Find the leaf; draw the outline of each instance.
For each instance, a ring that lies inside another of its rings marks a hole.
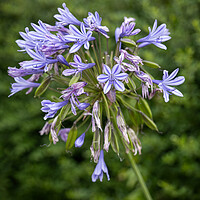
[[[75,83],[77,83],[80,77],[80,73],[78,73],[78,74],[73,76],[69,83],[69,87],[70,86]]]
[[[150,129],[155,130],[158,132],[158,130],[157,126],[153,121],[153,120],[148,117],[148,116],[141,112],[141,116],[142,116],[144,122]]]
[[[161,68],[158,64],[150,61],[145,60],[141,61],[143,62],[143,64],[149,67],[154,68]]]
[[[49,85],[51,81],[51,77],[49,76],[45,78],[44,78],[42,82],[38,88],[36,89],[35,93],[35,97],[39,97],[40,96],[47,90]]]
[[[139,109],[145,114],[152,119],[152,113],[150,108],[147,102],[144,98],[140,98],[138,104]]]
[[[130,90],[135,91],[136,90],[136,86],[134,81],[129,77],[128,76],[128,80],[129,80],[127,84],[127,86],[128,86]]]
[[[70,108],[71,107],[69,103],[67,105],[63,106],[61,110],[59,115],[61,120],[61,121],[65,119],[65,118],[69,112]]]
[[[125,44],[127,45],[125,46],[133,47],[134,46],[135,48],[136,44],[133,40],[127,38],[123,38],[122,40],[121,38],[121,42]]]
[[[77,128],[74,124],[72,128],[71,128],[69,133],[68,136],[66,143],[66,150],[68,150],[72,148],[75,142],[77,135]]]

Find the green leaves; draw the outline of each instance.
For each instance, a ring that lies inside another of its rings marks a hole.
[[[69,87],[70,86],[75,83],[77,83],[80,78],[80,73],[78,73],[78,74],[73,76],[69,83]]]
[[[71,128],[69,133],[68,136],[66,143],[66,150],[68,150],[72,148],[75,142],[77,135],[77,129],[76,125],[73,125],[72,128]]]
[[[39,97],[40,96],[46,91],[50,84],[51,80],[51,76],[47,76],[49,77],[45,77],[40,85],[36,90],[35,93],[35,97]]]
[[[161,68],[158,64],[150,61],[144,60],[142,60],[143,64],[149,67],[154,68]]]
[[[122,40],[121,38],[121,42],[125,44],[126,46],[131,47],[135,47],[136,45],[136,43],[132,40],[127,38],[123,38]]]

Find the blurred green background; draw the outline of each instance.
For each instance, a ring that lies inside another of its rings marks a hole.
[[[0,99],[1,97],[0,110],[0,200],[37,199],[69,199],[114,200],[118,199],[129,200],[135,199],[140,200],[144,199],[141,189],[127,159],[120,160],[111,150],[106,154],[105,159],[112,179],[108,182],[105,178],[103,183],[98,182],[92,183],[91,178],[95,165],[90,159],[90,150],[91,136],[87,137],[84,146],[80,149],[73,149],[71,153],[65,153],[65,144],[61,142],[50,147],[40,146],[48,143],[48,136],[40,136],[38,132],[44,124],[43,114],[40,110],[40,100],[33,98],[33,94],[25,95],[22,91],[8,99],[10,83],[14,80],[7,75],[7,66],[18,66],[18,62],[25,60],[25,54],[17,52],[18,47],[14,41],[20,38],[18,31],[24,31],[25,26],[31,28],[30,23],[36,23],[40,19],[45,22],[53,25],[55,21],[53,15],[57,13],[57,8],[62,6],[63,0],[0,0]],[[179,75],[185,75],[186,81],[182,86],[178,87],[184,94],[184,99],[171,95],[169,103],[164,103],[162,96],[156,96],[150,103],[154,116],[154,120],[162,134],[145,129],[140,137],[143,147],[141,156],[137,155],[135,159],[142,173],[153,198],[157,200],[173,200],[177,199],[186,200],[195,200],[200,199],[199,185],[200,181],[200,143],[199,127],[200,117],[200,108],[199,103],[200,87],[200,0],[168,0],[162,1],[156,0],[152,1],[148,0],[73,0],[65,2],[71,12],[80,20],[87,15],[88,11],[98,11],[103,20],[103,25],[109,26],[111,39],[114,44],[114,31],[116,27],[121,25],[124,16],[136,18],[136,27],[142,30],[139,37],[145,36],[148,32],[147,27],[153,25],[154,19],[158,20],[159,24],[166,23],[171,33],[172,39],[165,43],[169,49],[165,51],[151,45],[140,50],[140,57],[159,63],[165,70],[173,71],[176,67],[180,68]],[[159,79],[162,75],[161,71],[154,74]]]

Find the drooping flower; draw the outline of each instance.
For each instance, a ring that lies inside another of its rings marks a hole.
[[[140,48],[150,44],[153,44],[158,47],[165,50],[168,48],[163,44],[160,43],[167,41],[172,38],[169,36],[170,32],[169,31],[166,27],[166,24],[161,24],[157,29],[157,20],[155,20],[152,30],[151,29],[149,26],[148,30],[149,28],[149,35],[145,37],[138,40],[137,39],[137,43],[142,43],[137,46]]]
[[[13,79],[17,82],[10,85],[12,86],[11,93],[8,97],[9,97],[20,91],[24,89],[30,88],[37,87],[41,84],[40,83],[36,83],[32,82],[26,80],[21,77],[16,77]]]
[[[81,148],[80,147],[84,144],[85,134],[84,132],[81,136],[76,139],[75,143],[75,147]]]
[[[150,97],[149,94],[149,88],[151,88],[152,93],[153,91],[153,82],[149,75],[145,73],[142,71],[137,71],[136,73],[135,71],[135,75],[142,81],[142,94],[143,98],[147,98],[147,97],[149,98]]]
[[[169,100],[169,95],[173,94],[177,96],[183,97],[183,95],[180,91],[173,87],[170,86],[174,86],[181,85],[185,80],[184,76],[179,76],[175,78],[179,70],[179,68],[177,68],[169,75],[168,76],[168,71],[166,70],[163,71],[163,80],[153,80],[153,83],[157,84],[162,91],[163,91],[163,95],[165,102],[168,102]]]
[[[83,44],[84,46],[84,48],[88,50],[90,45],[89,46],[89,41],[95,40],[94,36],[93,38],[92,35],[92,31],[87,31],[86,33],[86,29],[83,23],[81,23],[80,27],[81,31],[80,31],[73,25],[69,25],[69,29],[71,33],[72,34],[64,36],[66,40],[67,39],[70,42],[74,42],[73,46],[70,48],[69,53],[74,53],[78,51],[81,47]]]
[[[60,24],[61,22],[61,25],[65,25],[63,26],[71,24],[80,26],[81,22],[75,18],[66,6],[66,5],[64,2],[62,5],[64,9],[58,8],[58,12],[61,14],[57,14],[53,16],[59,21]]]
[[[65,69],[62,73],[63,75],[68,76],[75,74],[76,76],[78,73],[82,73],[83,70],[93,67],[96,64],[94,63],[83,63],[80,56],[79,56],[75,54],[74,57],[74,61],[76,62],[72,62],[68,63],[73,67],[77,69]]]
[[[138,29],[133,30],[135,26],[135,21],[134,23],[135,19],[134,18],[130,18],[124,17],[124,21],[120,27],[116,28],[115,32],[115,36],[116,42],[118,42],[120,38],[132,36],[137,34],[142,30]]]
[[[65,142],[67,141],[69,130],[70,132],[70,128],[63,128],[59,130],[58,137],[59,135],[61,139]]]
[[[133,151],[135,156],[136,155],[138,151],[139,153],[140,154],[141,154],[141,150],[142,148],[141,143],[133,129],[132,129],[128,127],[127,132],[132,143],[134,147]]]
[[[103,90],[105,95],[107,93],[108,93],[111,88],[112,84],[113,84],[116,90],[120,91],[124,91],[125,89],[124,84],[120,81],[118,80],[123,80],[128,77],[128,74],[124,73],[119,73],[121,72],[121,68],[119,64],[114,65],[112,69],[112,72],[111,70],[108,66],[104,64],[104,72],[107,74],[102,74],[97,77],[97,80],[102,83],[106,83]]]
[[[108,170],[106,164],[104,160],[104,154],[103,150],[101,150],[99,158],[99,160],[94,171],[92,175],[92,181],[95,182],[97,182],[95,181],[99,178],[102,183],[103,178],[103,174],[104,172],[107,176],[108,181],[110,180],[109,173],[108,175]]]
[[[46,122],[42,129],[42,130],[39,131],[39,132],[41,136],[45,134],[45,135],[49,134],[51,126],[51,124],[50,124],[47,122]]]
[[[59,140],[57,134],[56,124],[58,119],[58,116],[56,116],[53,121],[51,125],[50,131],[53,143],[56,144]]]
[[[68,101],[56,102],[52,102],[49,100],[43,100],[41,103],[42,106],[44,106],[40,109],[44,112],[47,113],[44,118],[45,121],[48,118],[53,118],[59,109],[60,109],[68,103]]]
[[[83,19],[84,23],[85,21],[86,28],[87,28],[91,31],[95,31],[100,33],[106,37],[107,38],[109,38],[109,35],[108,37],[107,32],[109,32],[109,30],[106,26],[102,26],[101,23],[102,19],[99,15],[98,12],[95,12],[95,17],[90,11],[88,14],[88,17]]]

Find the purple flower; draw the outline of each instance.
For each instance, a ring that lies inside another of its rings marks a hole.
[[[95,17],[90,11],[88,14],[88,17],[83,19],[84,23],[85,21],[86,27],[87,29],[88,27],[90,31],[95,31],[100,33],[106,37],[107,38],[109,38],[109,35],[108,37],[107,32],[109,32],[109,29],[105,26],[101,26],[101,23],[102,19],[99,15],[98,12],[95,12]]]
[[[58,23],[62,23],[60,24],[65,26],[66,25],[72,24],[80,26],[81,22],[75,18],[66,6],[66,5],[64,2],[62,5],[64,9],[58,8],[58,13],[59,11],[60,15],[58,14],[54,15],[55,18],[59,21],[61,21]]]
[[[104,160],[104,155],[103,150],[101,150],[99,158],[99,160],[94,171],[92,175],[92,182],[97,182],[95,181],[99,178],[102,183],[103,178],[103,174],[104,172],[107,176],[108,181],[110,180],[109,173],[108,175],[108,170],[106,164]]]
[[[34,51],[30,49],[26,49],[27,53],[34,59],[29,61],[24,61],[18,64],[24,68],[29,69],[40,69],[44,67],[45,72],[46,71],[48,70],[47,66],[50,64],[52,64],[58,62],[58,60],[56,59],[54,59],[50,57],[46,57],[44,53],[40,51],[39,50],[37,46],[35,50],[36,51]]]
[[[19,32],[20,36],[25,40],[19,39],[20,40],[16,40],[17,45],[23,50],[20,51],[25,51],[25,49],[34,49],[36,46],[38,42],[32,39],[33,38],[28,35],[29,33],[29,28],[27,27],[26,26],[25,31],[27,33],[21,32]]]
[[[167,41],[172,38],[169,36],[170,32],[169,31],[166,27],[166,24],[161,24],[157,29],[157,20],[155,20],[152,31],[151,30],[150,26],[149,29],[149,35],[145,37],[138,40],[137,39],[137,43],[141,43],[138,47],[140,48],[150,44],[153,44],[158,47],[162,49],[165,49],[166,51],[167,47],[163,44],[160,43]]]
[[[115,36],[116,42],[118,42],[120,38],[132,36],[138,34],[141,30],[139,29],[133,30],[135,26],[135,21],[134,23],[135,19],[134,18],[130,18],[124,17],[124,21],[121,26],[120,28],[116,28],[115,32]]]
[[[168,75],[168,71],[166,70],[163,71],[163,80],[153,80],[153,83],[157,84],[162,91],[163,91],[163,95],[165,102],[168,102],[169,100],[169,95],[171,95],[171,93],[177,96],[183,97],[183,95],[180,91],[173,87],[170,86],[172,86],[181,85],[185,80],[184,76],[179,76],[175,78],[179,70],[179,68],[175,69],[170,75]]]
[[[75,43],[70,49],[69,53],[74,53],[80,49],[83,44],[85,49],[89,49],[89,41],[94,40],[96,39],[93,37],[92,36],[92,31],[88,31],[87,33],[85,27],[83,23],[81,23],[80,27],[81,31],[80,31],[73,25],[69,25],[69,29],[71,33],[72,34],[64,36],[66,40],[68,40],[70,42],[75,42]]]
[[[81,136],[76,139],[75,143],[75,147],[78,147],[79,148],[83,145],[85,137],[85,133],[84,132]]]
[[[24,89],[35,87],[37,87],[41,84],[40,83],[36,83],[32,82],[26,80],[21,77],[17,77],[13,79],[17,82],[10,85],[12,86],[11,93],[8,97],[9,97],[20,91]]]
[[[45,55],[51,55],[62,49],[70,48],[69,47],[66,43],[70,42],[66,40],[63,35],[62,33],[69,34],[68,31],[68,29],[61,29],[64,31],[61,33],[60,31],[60,34],[52,34],[48,29],[49,26],[51,25],[45,24],[40,20],[38,22],[39,25],[37,25],[33,23],[31,24],[35,31],[29,31],[29,29],[27,28],[25,29],[26,33],[24,33],[20,32],[21,37],[25,40],[18,40],[16,41],[19,46],[24,50],[29,49],[35,49],[36,47],[41,51],[45,53]]]
[[[59,109],[60,109],[68,103],[68,101],[56,102],[52,102],[49,100],[43,100],[41,103],[43,107],[40,109],[44,112],[47,113],[44,118],[45,121],[48,118],[53,118]]]
[[[139,71],[140,69],[139,64],[143,65],[142,60],[139,56],[134,55],[130,54],[125,50],[120,50],[121,55],[120,53],[119,59],[118,57],[115,57],[114,59],[121,67],[123,71]],[[122,62],[126,59],[128,60],[133,64],[131,64],[124,62]]]
[[[146,97],[150,98],[149,94],[149,90],[148,90],[150,87],[153,92],[153,84],[152,80],[149,75],[145,73],[142,71],[137,71],[136,73],[135,71],[135,75],[142,81],[142,94],[143,98],[147,98]]]
[[[121,72],[121,68],[119,64],[117,64],[112,68],[112,72],[111,69],[106,65],[104,65],[104,72],[107,74],[102,74],[97,77],[97,80],[102,83],[105,83],[107,80],[107,82],[104,87],[103,92],[104,90],[104,94],[108,93],[111,88],[112,84],[113,84],[116,90],[120,91],[124,91],[125,89],[124,84],[120,81],[118,80],[123,80],[128,77],[128,74],[124,73],[119,73]]]
[[[46,135],[50,132],[51,124],[50,124],[47,122],[46,122],[42,129],[42,130],[39,131],[40,135],[44,135],[45,134]]]
[[[67,69],[62,72],[63,75],[68,76],[75,74],[76,75],[80,72],[81,74],[83,70],[93,67],[96,64],[94,63],[83,63],[80,57],[81,56],[75,55],[74,56],[74,61],[76,62],[70,62],[69,64],[75,68],[77,69]]]
[[[65,100],[69,100],[71,104],[71,109],[73,114],[75,115],[77,114],[76,111],[75,106],[78,107],[79,110],[83,110],[87,108],[90,104],[88,103],[80,103],[77,97],[78,96],[80,96],[82,94],[87,94],[84,91],[83,87],[88,83],[84,82],[77,82],[79,83],[72,84],[70,87],[63,91],[62,92],[63,95],[60,97],[63,98]]]
[[[40,74],[44,72],[44,70],[42,69],[29,69],[29,68],[27,69],[22,67],[20,68],[12,67],[8,67],[8,75],[14,77],[20,77],[33,74]]]
[[[60,129],[59,134],[58,132],[58,136],[60,136],[60,137],[65,143],[67,141],[69,130],[70,132],[70,128],[63,128],[65,129]]]

